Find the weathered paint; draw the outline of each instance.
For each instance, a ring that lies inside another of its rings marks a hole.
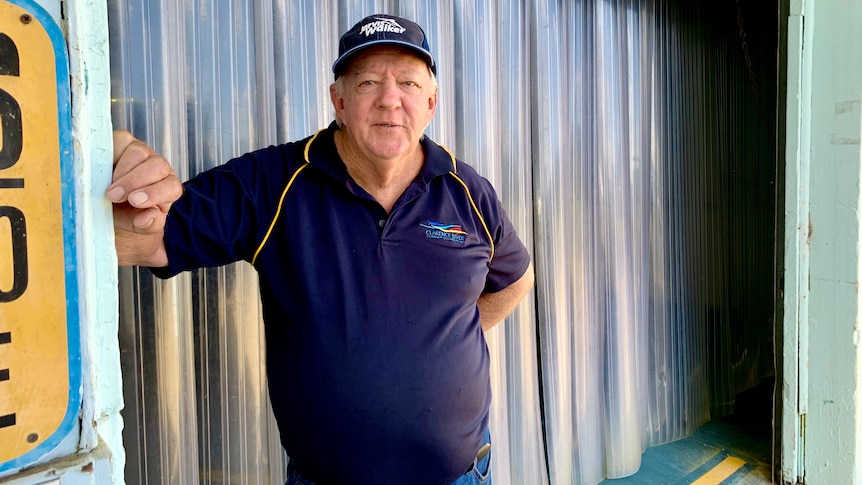
[[[809,304],[807,320],[800,316],[801,328],[808,327],[808,333],[800,338],[800,369],[807,367],[810,379],[799,382],[808,395],[805,419],[804,482],[810,484],[861,483],[862,479],[862,416],[859,397],[862,372],[862,354],[859,347],[860,304],[858,286],[860,279],[860,231],[862,224],[859,211],[862,175],[862,154],[859,143],[862,114],[857,101],[862,97],[862,34],[858,28],[862,21],[862,4],[853,0],[810,0],[804,4],[804,30],[801,123],[802,138],[808,137],[808,146],[802,143],[801,158],[810,160],[809,212],[810,242],[809,277],[795,283],[809,286]]]
[[[108,51],[107,7],[104,2],[89,0],[70,0],[63,2],[64,19],[60,19],[60,0],[39,0],[40,5],[63,26],[69,51],[69,68],[72,103],[75,200],[78,246],[77,262],[81,270],[79,280],[82,354],[81,358],[82,386],[81,431],[70,436],[60,447],[65,452],[50,455],[26,471],[0,480],[5,485],[33,485],[44,484],[81,485],[123,483],[124,453],[121,436],[122,423],[119,412],[122,406],[122,390],[117,339],[117,287],[116,258],[113,249],[112,210],[103,192],[110,182],[112,167],[112,145],[110,111],[110,71]]]
[[[805,16],[803,0],[791,1],[787,27],[787,73],[785,203],[785,265],[784,305],[781,394],[783,399],[782,414],[780,475],[787,482],[803,474],[800,465],[802,443],[800,413],[804,413],[806,388],[800,385],[807,375],[807,366],[800,365],[802,356],[807,355],[803,348],[807,317],[808,286],[807,282],[809,217],[808,210],[808,181],[807,130],[802,126],[809,120],[802,116],[803,108],[808,104],[807,93],[803,88],[809,75],[803,49]]]
[[[48,464],[31,469],[3,481],[3,485],[107,485],[113,483],[123,483],[119,481],[111,481],[112,467],[111,453],[106,446],[102,445],[89,453],[80,455],[74,455],[54,461]]]
[[[82,340],[84,344],[85,394],[83,414],[85,424],[79,445],[82,450],[104,449],[103,453],[95,453],[95,466],[89,476],[96,478],[89,482],[75,478],[63,480],[63,485],[82,483],[122,483],[125,458],[121,434],[123,424],[119,413],[122,406],[122,386],[119,362],[118,330],[117,263],[113,243],[112,207],[104,195],[106,187],[110,184],[113,165],[112,123],[110,117],[110,74],[107,11],[106,2],[95,0],[73,0],[65,2],[73,100],[73,131],[75,135],[75,150],[79,171],[79,218],[82,243],[79,258],[84,276],[81,286],[83,306]]]

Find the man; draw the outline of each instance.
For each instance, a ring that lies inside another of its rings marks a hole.
[[[246,260],[258,270],[266,336],[268,380],[273,408],[290,462],[288,483],[344,484],[449,484],[488,483],[489,358],[483,332],[507,316],[534,284],[530,259],[489,182],[423,134],[437,107],[436,65],[421,27],[410,21],[387,14],[367,17],[342,36],[330,91],[337,122],[301,141],[254,151],[200,175],[181,186],[167,162],[125,131],[115,133],[115,178],[107,193],[115,205],[116,245],[121,265],[148,265],[163,278],[190,269]]]

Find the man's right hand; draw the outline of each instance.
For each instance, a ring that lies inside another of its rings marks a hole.
[[[172,203],[182,195],[182,185],[169,163],[144,143],[136,139],[129,132],[118,130],[113,133],[114,151],[114,167],[112,181],[105,194],[113,204],[113,214],[115,233],[115,241],[119,265],[124,266],[138,265],[153,267],[167,266],[168,262],[163,239],[166,217]]]

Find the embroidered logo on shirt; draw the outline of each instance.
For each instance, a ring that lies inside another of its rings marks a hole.
[[[462,245],[465,244],[466,237],[468,233],[462,229],[461,225],[447,224],[443,224],[439,222],[431,221],[419,224],[426,229],[425,234],[426,238],[449,241],[457,243]]]
[[[398,24],[394,19],[377,18],[377,20],[364,25],[361,28],[360,33],[369,36],[373,35],[377,32],[389,32],[402,34],[406,29]]]

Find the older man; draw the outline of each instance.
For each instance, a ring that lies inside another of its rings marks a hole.
[[[436,65],[421,27],[406,19],[375,14],[364,19],[342,36],[330,91],[337,121],[304,140],[254,151],[193,178],[182,187],[166,161],[126,132],[115,133],[115,173],[107,195],[115,204],[117,247],[120,263],[150,266],[162,278],[190,269],[246,260],[258,270],[267,344],[267,367],[271,399],[284,447],[291,458],[288,483],[347,484],[410,484],[489,483],[488,416],[490,402],[489,357],[483,332],[505,318],[534,284],[530,259],[488,181],[423,134],[437,107]]]

